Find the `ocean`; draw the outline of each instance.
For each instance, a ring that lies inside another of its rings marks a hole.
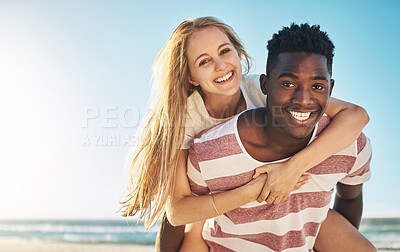
[[[125,220],[18,220],[6,221],[4,220],[0,222],[0,239],[9,239],[16,240],[21,239],[25,240],[48,241],[79,243],[110,244],[126,244],[149,245],[153,245],[157,236],[158,228],[157,226],[146,232],[144,230],[143,222],[136,225],[136,221],[129,221],[129,223]]]
[[[24,240],[37,241],[50,241],[76,243],[115,244],[125,244],[154,245],[158,229],[158,225],[145,233],[143,223],[136,225],[136,221],[117,220],[19,220],[4,220],[0,222],[0,239]],[[360,231],[380,250],[400,250],[400,218],[364,218],[361,224]]]

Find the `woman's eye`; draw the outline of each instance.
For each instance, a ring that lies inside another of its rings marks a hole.
[[[289,82],[284,82],[281,84],[285,87],[294,87],[294,84]]]
[[[207,63],[208,61],[209,60],[205,59],[201,61],[200,60],[199,66],[201,66]]]
[[[224,54],[229,52],[231,50],[228,48],[224,49],[221,51],[221,54]]]

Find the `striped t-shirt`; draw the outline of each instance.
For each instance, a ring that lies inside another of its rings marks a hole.
[[[277,205],[270,205],[266,203],[251,202],[217,217],[207,220],[203,230],[203,237],[212,251],[312,251],[319,228],[326,217],[334,187],[339,182],[349,185],[356,185],[366,182],[370,177],[371,146],[368,138],[362,132],[355,142],[349,146],[308,171],[312,178],[298,190],[292,192],[285,201]],[[189,150],[188,175],[192,192],[196,195],[201,195],[230,190],[242,186],[252,180],[254,169],[266,163],[257,161],[246,152],[239,137],[237,127],[238,115],[231,120],[199,133],[193,140]],[[331,121],[325,115],[316,126],[310,142],[314,140]]]

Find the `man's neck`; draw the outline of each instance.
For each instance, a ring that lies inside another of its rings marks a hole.
[[[292,137],[279,127],[273,126],[270,119],[267,114],[265,108],[258,108],[260,109],[249,110],[240,115],[238,122],[238,130],[240,139],[249,155],[259,161],[266,162],[274,161],[286,158],[292,156],[307,146],[312,136],[312,134],[306,138],[299,139]]]

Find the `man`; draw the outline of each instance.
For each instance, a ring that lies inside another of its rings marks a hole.
[[[254,169],[268,162],[280,161],[295,154],[316,138],[329,123],[329,119],[323,115],[328,103],[334,83],[331,77],[332,69],[333,45],[325,33],[320,31],[319,26],[299,25],[284,28],[269,41],[268,46],[267,74],[260,77],[261,87],[267,98],[267,107],[246,111],[230,120],[196,136],[192,144],[189,156],[188,174],[201,174],[200,178],[190,179],[192,191],[198,195],[230,190],[243,185],[252,180]],[[216,211],[225,213],[207,221],[203,232],[203,236],[211,250],[224,251],[283,251],[287,250],[296,251],[312,250],[321,224],[326,216],[334,186],[338,185],[334,208],[351,222],[354,226],[358,227],[361,219],[362,205],[362,184],[370,178],[369,166],[371,155],[371,147],[365,135],[361,134],[353,144],[310,170],[311,180],[301,188],[291,193],[285,201],[277,205],[272,205],[265,202],[259,203],[255,201],[233,210],[224,212],[224,206],[217,201],[213,202]]]

